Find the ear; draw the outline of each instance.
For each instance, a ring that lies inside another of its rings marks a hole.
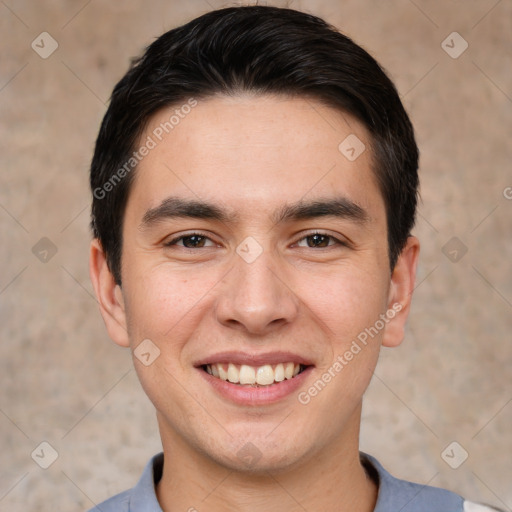
[[[125,347],[129,346],[124,300],[120,286],[116,284],[113,276],[107,264],[106,256],[98,239],[94,239],[91,243],[89,267],[90,276],[100,308],[101,313],[109,335],[114,342],[119,345]]]
[[[415,283],[416,271],[419,255],[420,245],[418,239],[413,236],[409,236],[407,242],[398,259],[392,273],[390,287],[388,297],[388,317],[392,318],[386,326],[383,337],[382,345],[388,347],[397,347],[402,341],[404,336],[406,321],[408,317]]]

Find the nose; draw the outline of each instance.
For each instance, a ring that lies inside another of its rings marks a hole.
[[[300,301],[288,284],[285,275],[264,251],[255,261],[248,263],[242,257],[235,256],[234,268],[226,277],[225,285],[221,287],[216,307],[216,317],[221,324],[248,333],[258,335],[268,334],[292,322],[297,317]]]

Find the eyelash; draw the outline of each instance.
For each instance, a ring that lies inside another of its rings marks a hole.
[[[326,247],[320,247],[320,249],[325,249],[337,245],[347,247],[349,246],[349,244],[327,233],[319,231],[314,231],[303,236],[294,243],[295,245],[304,240],[310,237],[317,235],[326,237],[335,242],[336,243],[331,244]],[[171,247],[175,245],[180,241],[195,236],[199,236],[209,240],[215,243],[210,236],[204,233],[197,231],[177,237],[163,244],[166,247]],[[184,249],[191,250],[196,250],[193,248],[182,246]],[[307,247],[313,249],[316,247]],[[198,249],[204,248],[203,246]]]

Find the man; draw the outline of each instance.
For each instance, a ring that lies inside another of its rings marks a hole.
[[[155,407],[164,451],[149,462],[138,485],[93,509],[104,511],[308,511],[445,512],[487,510],[450,492],[394,479],[375,459],[358,451],[362,397],[372,377],[381,345],[392,347],[401,344],[413,289],[420,242],[410,233],[414,223],[418,184],[418,153],[412,127],[393,85],[370,55],[318,18],[291,10],[257,6],[216,10],[167,33],[154,42],[117,85],[100,130],[91,167],[92,213],[91,277],[110,337],[119,345],[130,347],[142,386]]]

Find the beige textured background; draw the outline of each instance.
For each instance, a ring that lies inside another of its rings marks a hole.
[[[0,385],[0,509],[12,512],[70,510],[83,511],[111,495],[133,485],[149,457],[160,449],[153,409],[139,387],[128,352],[109,342],[93,295],[87,271],[89,194],[86,177],[93,144],[112,87],[125,71],[130,59],[162,32],[211,9],[231,4],[214,0],[172,1],[1,0],[0,4],[0,238]],[[346,0],[294,0],[290,6],[323,16],[373,53],[394,78],[415,126],[421,150],[422,203],[416,232],[423,244],[417,289],[407,339],[399,349],[385,350],[366,398],[362,431],[362,449],[373,454],[398,477],[449,488],[475,500],[482,500],[510,511],[512,506],[512,388],[511,384],[512,274],[512,178],[512,2],[508,0]],[[31,47],[31,42],[45,30],[60,44],[56,52],[44,60]],[[458,469],[449,468],[440,453],[455,440],[470,454]],[[450,58],[440,44],[455,30],[470,44],[458,59]],[[452,262],[441,249],[455,235],[469,250],[459,262]],[[31,250],[43,236],[51,240],[58,252],[46,262],[41,262]],[[45,471],[31,459],[49,462],[49,449],[36,448],[45,440],[58,452],[58,459]]]

